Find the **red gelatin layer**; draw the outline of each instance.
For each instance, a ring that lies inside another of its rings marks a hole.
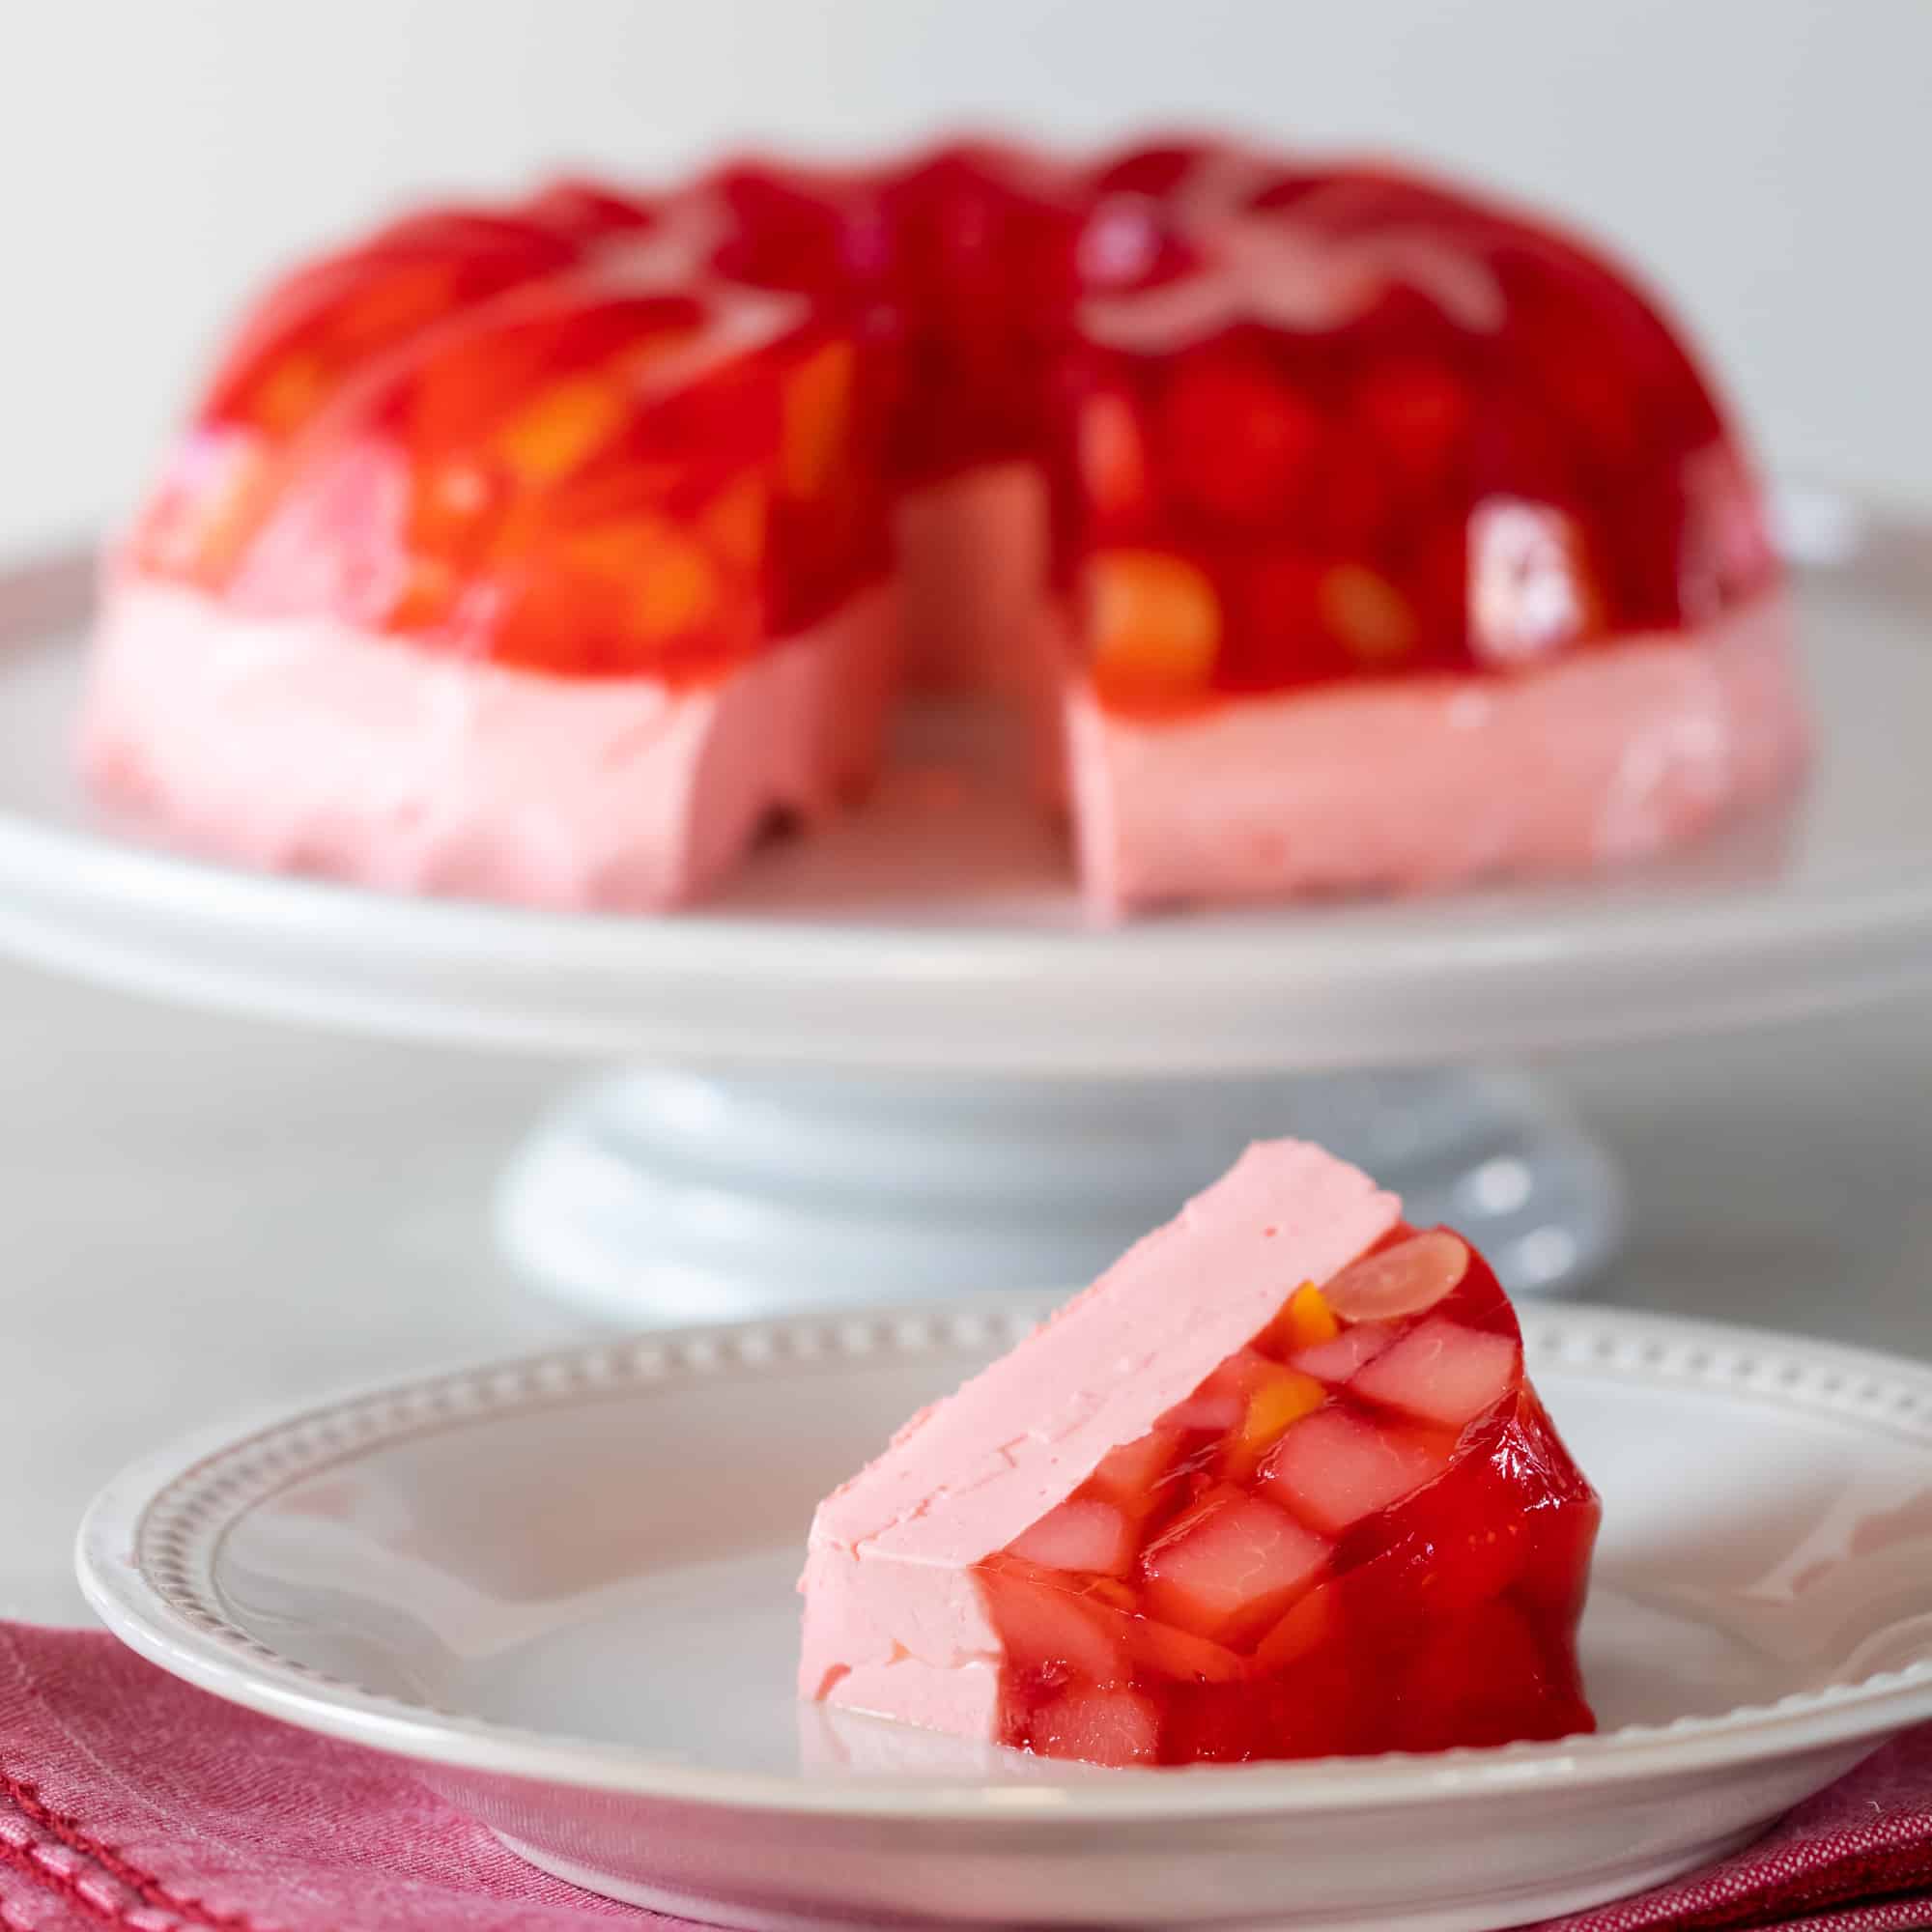
[[[264,613],[327,615],[427,646],[575,677],[710,678],[816,621],[889,569],[888,497],[905,488],[1010,463],[1042,468],[1054,504],[1055,592],[1074,610],[1075,668],[1111,711],[1153,717],[1324,682],[1433,671],[1497,676],[1632,635],[1688,630],[1753,595],[1775,575],[1754,484],[1703,381],[1670,328],[1623,273],[1551,229],[1423,180],[1367,168],[1298,168],[1210,139],[1177,139],[1081,163],[992,142],[959,142],[885,166],[835,170],[746,159],[650,200],[573,181],[503,209],[432,208],[289,275],[249,314],[134,532],[133,565]]]
[[[221,594],[233,610],[256,617],[326,614],[438,651],[579,678],[651,675],[672,686],[709,681],[826,614],[888,568],[883,500],[876,473],[884,421],[851,332],[752,291],[626,291],[621,274],[558,273],[446,317],[404,356],[376,355],[351,380],[328,383],[287,421],[241,408],[264,384],[219,394],[134,536],[143,567]],[[324,369],[306,349],[283,348],[283,367]]]
[[[1412,1750],[1556,1737],[1592,1728],[1574,1649],[1600,1508],[1525,1379],[1518,1322],[1489,1266],[1450,1232],[1403,1229],[1323,1287],[1300,1286],[1273,1321],[1141,1437],[1114,1448],[1072,1494],[976,1572],[1005,1651],[1002,1740],[1043,1754],[1124,1765]]]
[[[1753,486],[1705,383],[1675,335],[1624,274],[1553,231],[1417,180],[1347,171],[1230,175],[1227,193],[1172,197],[1166,212],[1197,258],[1187,272],[1121,295],[1095,291],[1079,312],[1085,354],[1055,455],[1059,582],[1073,603],[1080,663],[1111,710],[1156,717],[1257,693],[1420,672],[1499,674],[1634,636],[1680,632],[1747,601],[1776,577]]]

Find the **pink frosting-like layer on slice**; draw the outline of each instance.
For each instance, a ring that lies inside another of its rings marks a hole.
[[[1281,1141],[1253,1146],[1231,1171],[1000,1361],[904,1426],[886,1452],[818,1506],[806,1566],[801,1693],[968,1735],[993,1736],[999,1720],[999,1644],[972,1571],[1071,1493],[1115,1445],[1134,1439],[1264,1326],[1298,1282],[1328,1279],[1396,1224],[1401,1204],[1359,1171],[1309,1144]]]
[[[1201,717],[1147,723],[1109,714],[1083,686],[1067,696],[1067,760],[1082,880],[1092,911],[1107,919],[1160,901],[1263,899],[1328,889],[1430,890],[1492,874],[1575,874],[1653,853],[1702,831],[1733,807],[1776,793],[1803,764],[1806,734],[1784,602],[1769,596],[1688,635],[1631,636],[1508,678],[1415,677],[1238,699]]]
[[[193,591],[126,577],[110,586],[92,660],[80,747],[84,773],[101,797],[132,806],[193,847],[257,866],[315,872],[384,888],[507,899],[558,908],[648,911],[687,902],[729,872],[775,808],[817,817],[873,776],[896,631],[892,592],[870,591],[812,632],[785,640],[715,686],[675,692],[648,678],[582,681],[438,655],[328,619],[248,619]]]

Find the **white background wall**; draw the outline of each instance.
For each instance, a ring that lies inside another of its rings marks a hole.
[[[1152,120],[1223,119],[1308,141],[1379,144],[1439,158],[1575,212],[1646,262],[1706,336],[1780,468],[1932,504],[1932,397],[1923,369],[1932,327],[1932,0],[0,0],[0,553],[83,531],[125,505],[234,299],[291,251],[361,222],[377,208],[427,190],[516,184],[561,160],[653,173],[739,135],[850,149],[969,118],[1085,137]]]

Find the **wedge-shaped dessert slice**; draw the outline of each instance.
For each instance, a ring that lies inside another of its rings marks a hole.
[[[1313,1145],[1284,1141],[1252,1147],[1233,1170],[1003,1359],[906,1425],[884,1454],[820,1505],[810,1533],[800,1688],[804,1696],[1054,1755],[1125,1766],[1433,1748],[1558,1736],[1591,1728],[1574,1647],[1600,1507],[1526,1381],[1518,1321],[1487,1264],[1454,1232],[1409,1229],[1394,1197]]]
[[[1069,605],[1074,644],[1066,700],[1069,790],[1085,892],[1103,917],[1168,903],[1367,889],[1428,891],[1497,874],[1577,874],[1658,852],[1785,785],[1803,759],[1805,729],[1778,566],[1749,458],[1675,328],[1622,272],[1549,227],[1425,181],[1377,170],[1260,167],[1196,163],[1153,212],[1195,254],[1182,270],[1082,302],[1086,387],[1054,452],[1055,579]]]
[[[569,909],[655,910],[699,895],[728,872],[775,818],[820,819],[871,779],[895,644],[885,507],[877,481],[884,424],[866,340],[792,297],[712,282],[696,272],[673,225],[658,237],[648,209],[566,185],[514,216],[425,215],[290,282],[250,324],[109,576],[87,701],[81,756],[96,789],[203,850],[380,887],[519,900]]]

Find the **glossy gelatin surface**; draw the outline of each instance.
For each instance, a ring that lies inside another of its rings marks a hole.
[[[136,567],[220,594],[235,611],[258,616],[327,616],[443,653],[580,678],[650,674],[672,685],[712,680],[768,644],[823,617],[889,566],[879,461],[884,401],[862,378],[862,346],[842,324],[793,299],[696,276],[686,239],[643,208],[582,186],[551,189],[519,217],[425,216],[327,270],[304,271],[271,301],[219,381],[133,536]]]
[[[1036,152],[990,142],[957,142],[921,154],[896,166],[843,170],[800,168],[765,158],[727,166],[702,184],[698,195],[724,235],[712,262],[724,274],[762,287],[805,294],[852,317],[863,338],[882,351],[874,377],[894,386],[890,469],[895,484],[917,486],[989,463],[1038,459],[1050,437],[1048,414],[1071,334],[1080,232],[1093,199],[1079,169]]]
[[[901,492],[994,465],[1037,466],[1050,485],[1056,598],[1073,616],[1071,668],[1115,711],[1157,718],[1264,692],[1420,672],[1499,676],[1612,639],[1702,624],[1767,585],[1775,572],[1752,480],[1703,381],[1670,328],[1622,272],[1541,224],[1391,169],[1300,167],[1213,139],[1181,139],[1078,161],[997,142],[957,142],[887,164],[829,170],[747,158],[651,198],[567,181],[515,207],[425,211],[290,275],[248,317],[134,533],[133,566],[267,614],[328,616],[438,650],[576,677],[714,678],[823,616],[890,568],[889,509]]]
[[[1138,1439],[1114,1448],[1077,1491],[977,1572],[1006,1653],[1003,1741],[1039,1753],[1119,1765],[1304,1757],[1545,1740],[1593,1728],[1574,1652],[1600,1507],[1525,1379],[1517,1320],[1488,1265],[1454,1233],[1402,1229],[1324,1287],[1297,1286],[1273,1321]]]
[[[1250,166],[1206,205],[1179,191],[1153,223],[1171,266],[1082,306],[1081,390],[1060,453],[1058,539],[1062,582],[1076,598],[1081,653],[1100,697],[1118,710],[1158,715],[1245,694],[1418,672],[1504,674],[1622,636],[1673,632],[1709,619],[1769,585],[1776,572],[1754,488],[1701,378],[1672,332],[1624,277],[1556,234],[1414,179],[1369,171],[1274,174]]]

